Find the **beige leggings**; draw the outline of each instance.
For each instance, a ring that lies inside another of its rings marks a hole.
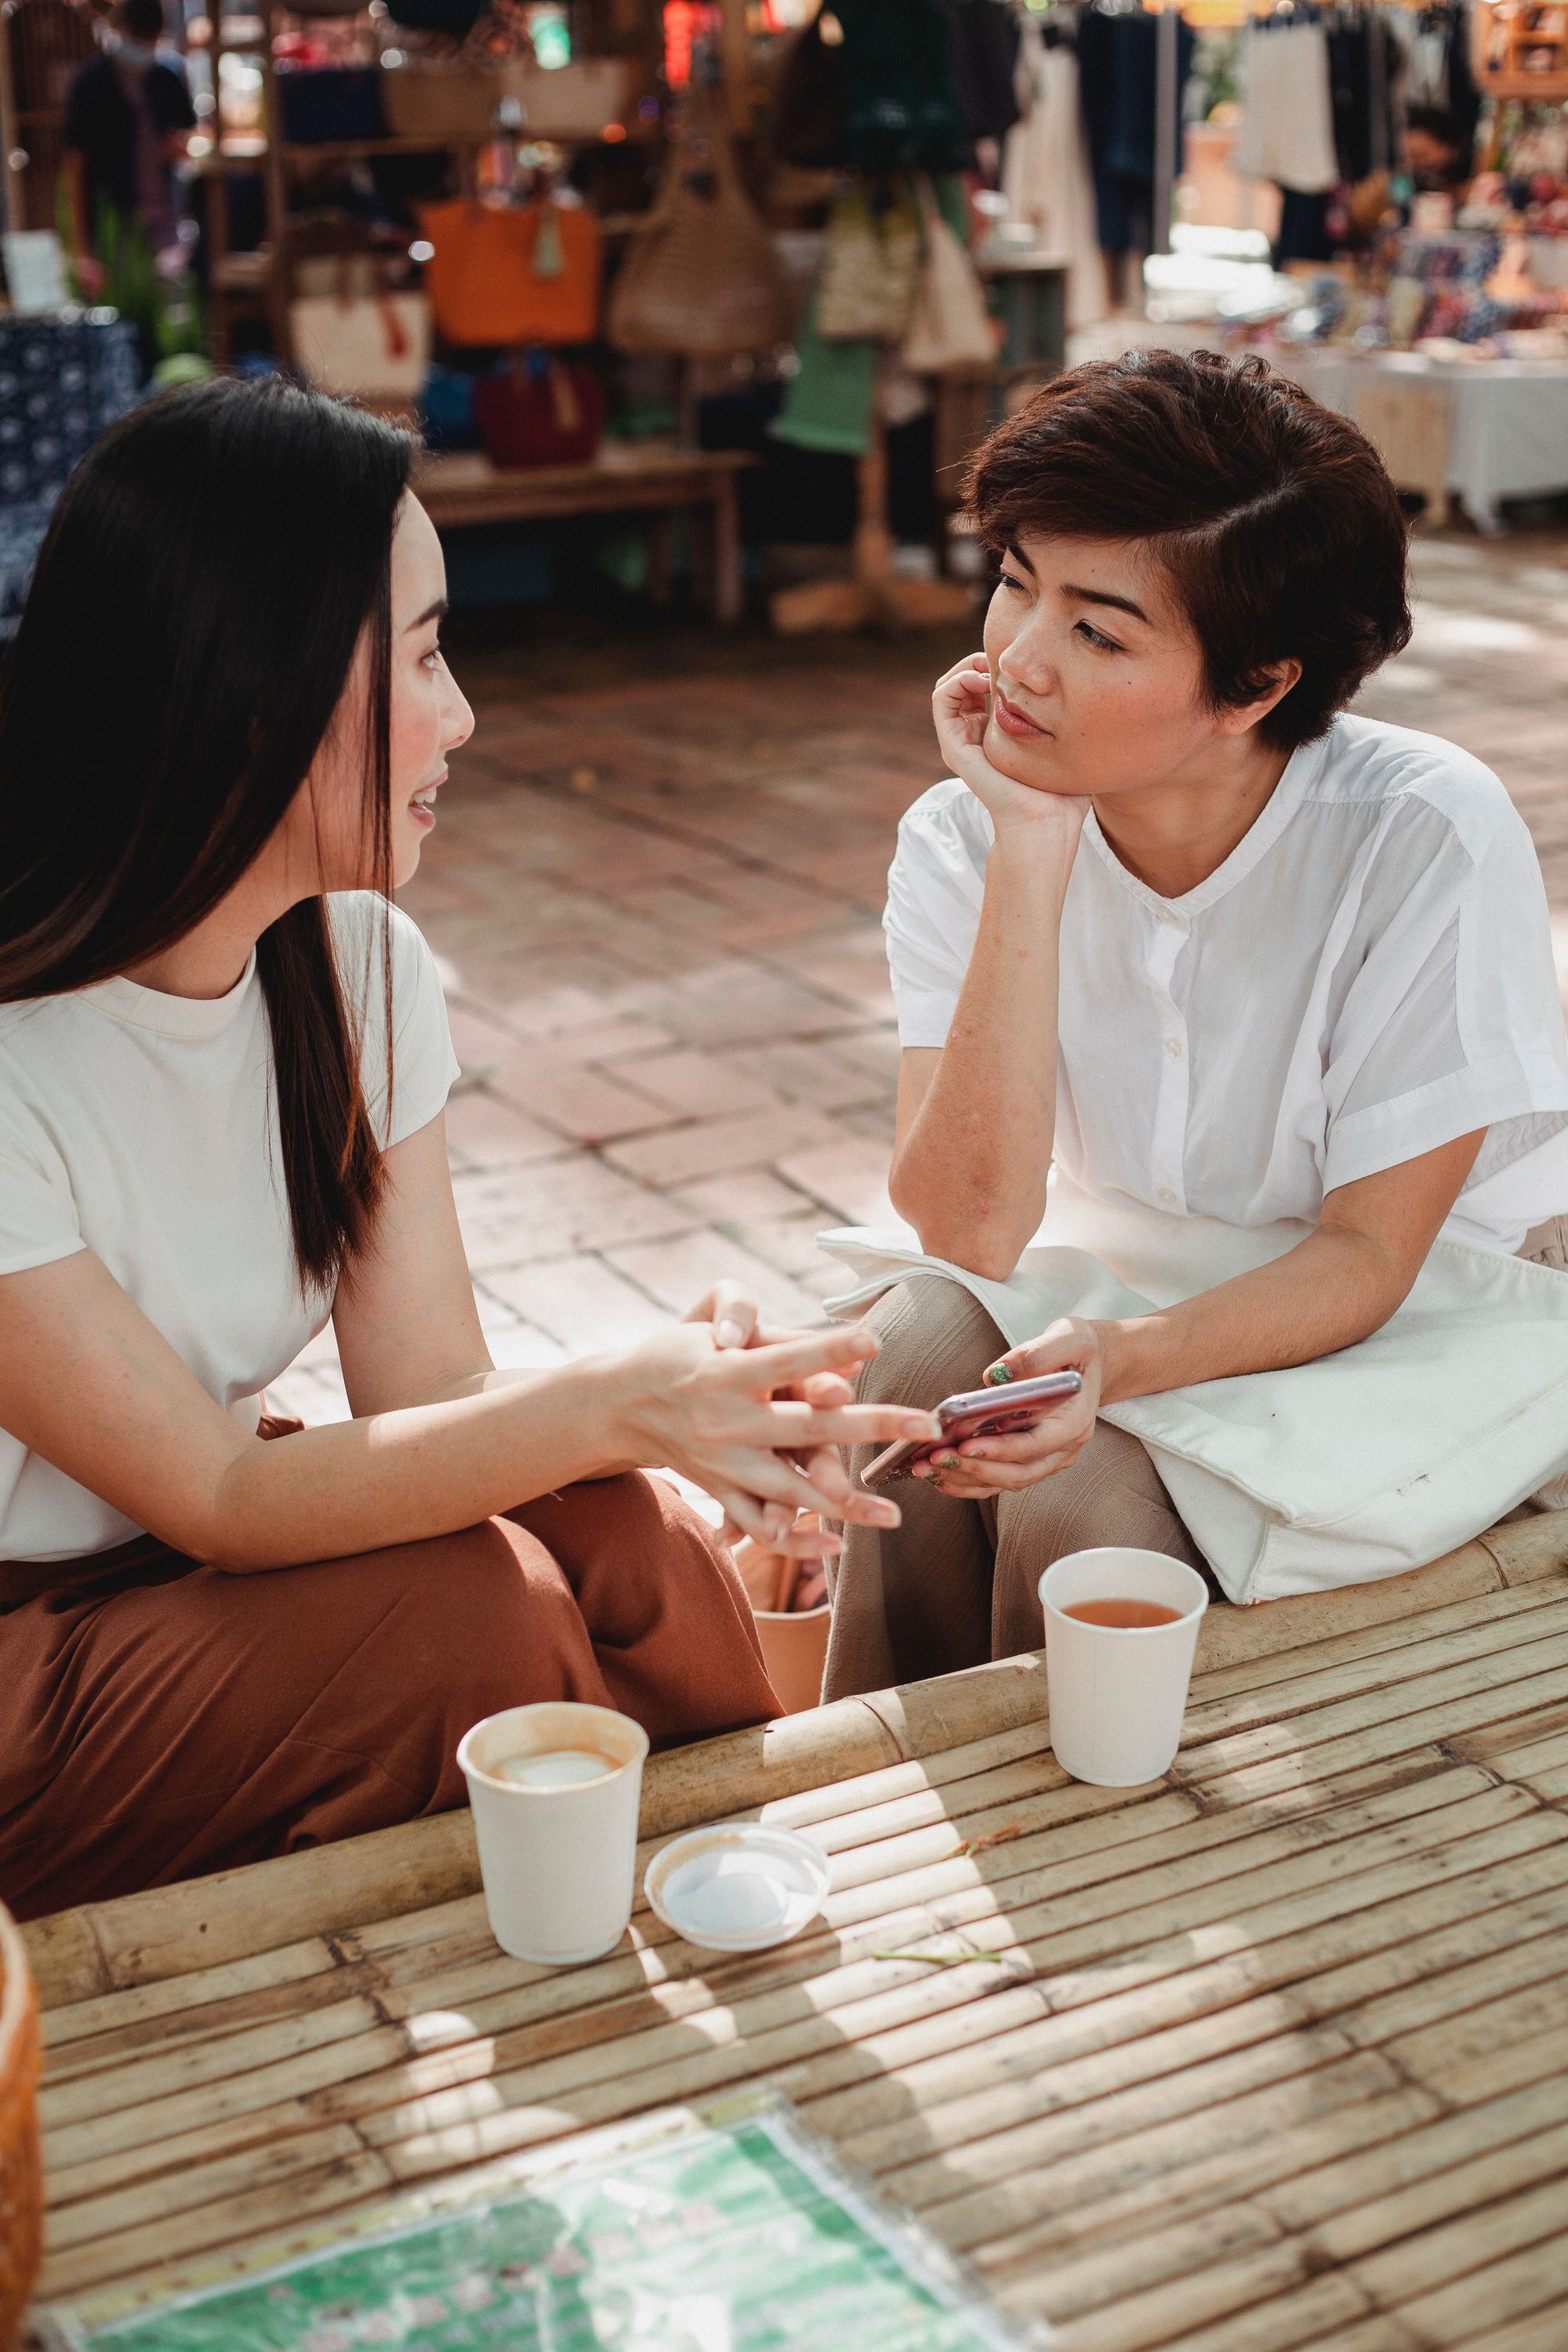
[[[1045,1627],[1036,1588],[1044,1567],[1068,1552],[1120,1543],[1165,1552],[1202,1570],[1204,1566],[1144,1447],[1136,1438],[1102,1422],[1070,1468],[985,1504],[946,1498],[923,1481],[900,1480],[892,1490],[904,1517],[896,1531],[849,1528],[835,1579],[833,1621],[823,1696],[827,1700],[963,1668],[1042,1646]],[[859,1400],[931,1406],[951,1393],[973,1388],[1007,1343],[969,1291],[945,1277],[917,1275],[882,1297],[865,1318],[882,1344],[857,1387]],[[850,1456],[857,1475],[877,1449],[861,1447]]]

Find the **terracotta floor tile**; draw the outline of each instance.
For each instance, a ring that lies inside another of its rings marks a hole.
[[[667,1123],[672,1115],[668,1108],[631,1089],[603,1072],[575,1061],[544,1059],[520,1046],[500,1059],[489,1082],[497,1092],[526,1112],[531,1119],[543,1121],[575,1141],[593,1144],[637,1135]]]
[[[454,1165],[473,1169],[500,1168],[525,1161],[560,1156],[561,1136],[487,1091],[469,1089],[455,1094],[447,1105],[447,1133]]]
[[[475,1294],[481,1325],[491,1357],[498,1369],[546,1370],[565,1361],[576,1351],[563,1347],[560,1342],[529,1321],[494,1294],[488,1280],[475,1285]]]
[[[687,1049],[658,1055],[641,1054],[616,1064],[616,1075],[625,1079],[637,1090],[678,1113],[695,1118],[731,1116],[778,1107],[779,1096],[757,1077],[719,1055]]]
[[[571,1356],[625,1349],[668,1325],[671,1311],[594,1255],[581,1254],[569,1258],[541,1261],[523,1267],[490,1271],[486,1277],[486,1287],[556,1341]]]
[[[710,1227],[668,1241],[609,1248],[604,1254],[610,1264],[679,1315],[691,1307],[715,1280],[728,1276],[747,1284],[766,1320],[793,1328],[813,1328],[823,1320],[818,1298],[802,1285],[782,1274],[742,1244]]]
[[[705,1120],[632,1138],[606,1147],[605,1160],[652,1184],[675,1186],[735,1170],[762,1166],[796,1147],[826,1143],[832,1131],[819,1115],[795,1106],[784,1106],[731,1119]]]
[[[806,1212],[815,1213],[816,1204],[763,1168],[752,1168],[722,1174],[683,1186],[673,1195],[704,1222],[733,1228],[757,1221],[785,1220]]]
[[[478,1272],[564,1255],[603,1244],[679,1234],[695,1223],[689,1210],[584,1152],[561,1160],[503,1171],[459,1172],[453,1181],[469,1265]]]
[[[752,1077],[778,1095],[829,1114],[853,1106],[885,1101],[889,1088],[886,1072],[873,1073],[838,1051],[837,1039],[811,1045],[784,1042],[736,1050],[726,1057],[727,1066]]]
[[[886,1188],[889,1156],[886,1147],[876,1140],[842,1135],[830,1144],[781,1153],[777,1164],[784,1176],[823,1202],[839,1220],[849,1223],[884,1226],[902,1223],[889,1200]]]

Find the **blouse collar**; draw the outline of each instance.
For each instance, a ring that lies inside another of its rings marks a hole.
[[[1202,914],[1245,879],[1280,836],[1327,761],[1333,730],[1330,734],[1293,751],[1270,797],[1238,844],[1215,872],[1188,892],[1173,898],[1163,897],[1132,874],[1122,863],[1102,832],[1092,807],[1085,823],[1084,835],[1118,881],[1134,897],[1160,919],[1187,921]]]
[[[241,977],[228,992],[216,999],[198,999],[156,992],[119,975],[79,991],[79,1001],[122,1023],[171,1040],[198,1042],[216,1037],[229,1026],[248,999],[256,976],[257,961],[254,949]]]

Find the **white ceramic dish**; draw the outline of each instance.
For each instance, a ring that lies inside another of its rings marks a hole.
[[[811,1841],[795,1832],[750,1823],[699,1829],[670,1843],[648,1864],[644,1884],[649,1905],[661,1922],[684,1939],[710,1950],[738,1953],[765,1949],[794,1938],[816,1916],[831,1882],[827,1858]]]

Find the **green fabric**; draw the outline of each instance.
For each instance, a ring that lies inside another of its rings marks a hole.
[[[967,249],[971,239],[970,212],[963,181],[952,173],[932,175],[932,189],[938,209],[946,225],[960,243]]]
[[[953,35],[944,0],[845,0],[833,8],[843,31],[846,160],[858,171],[880,172],[917,169],[957,173],[973,163],[973,147],[959,108],[953,76]]]
[[[872,415],[880,347],[874,340],[825,340],[816,333],[815,293],[795,338],[799,370],[790,382],[782,411],[770,428],[773,436],[795,446],[821,453],[862,457],[872,442]]]

